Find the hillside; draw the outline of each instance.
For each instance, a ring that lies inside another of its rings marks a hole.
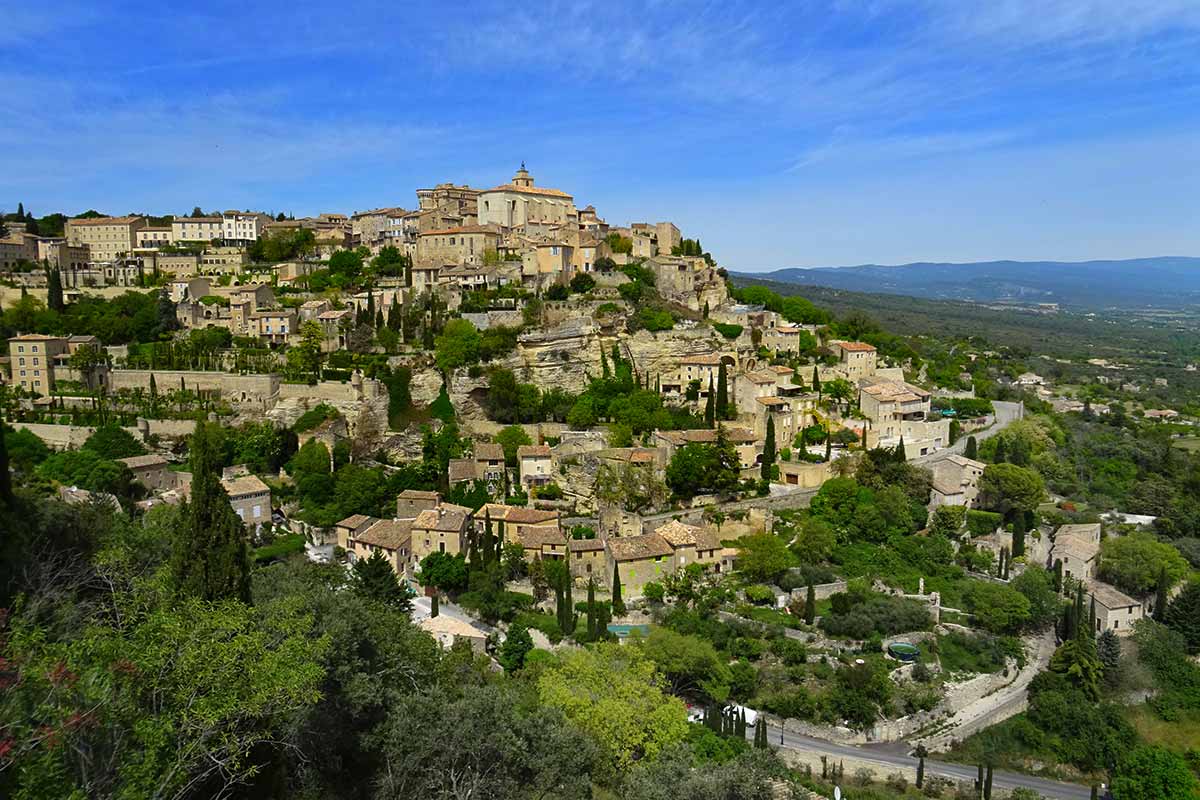
[[[1200,257],[1162,257],[1113,261],[1060,262],[1044,261],[1031,262],[1001,261],[971,263],[914,263],[896,266],[866,265],[835,268],[788,268],[767,273],[741,274],[745,278],[820,286],[855,291],[906,295],[930,299],[953,299],[983,302],[1054,303],[1076,307],[1133,307],[1150,306],[1176,308],[1200,302]]]

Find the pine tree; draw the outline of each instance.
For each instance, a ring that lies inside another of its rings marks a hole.
[[[715,417],[721,420],[725,420],[729,418],[729,405],[727,379],[727,372],[725,362],[721,361],[718,372],[717,386],[716,389],[717,393],[715,407]]]
[[[176,531],[171,564],[175,587],[182,594],[210,601],[232,599],[250,602],[249,560],[245,525],[230,505],[229,497],[220,481],[220,465],[224,462],[221,429],[217,423],[199,422],[191,438],[190,455],[192,478],[190,499],[183,506],[183,522]]]
[[[714,426],[715,418],[715,391],[712,377],[710,373],[710,377],[704,414],[705,422],[710,429]]]
[[[1025,554],[1025,540],[1026,528],[1025,519],[1023,514],[1018,514],[1013,523],[1012,550],[1012,554],[1014,558],[1020,557]]]
[[[1111,671],[1118,667],[1121,654],[1121,643],[1119,638],[1112,629],[1107,629],[1097,638],[1097,656],[1105,672],[1106,679]]]
[[[436,618],[440,612],[439,595],[435,592],[431,598],[431,607],[430,618]]]
[[[622,594],[622,586],[619,574],[619,569],[615,564],[611,594],[611,606],[614,615],[618,617],[624,616],[627,613]]]
[[[815,610],[816,602],[814,585],[810,579],[807,588],[804,615],[805,624],[813,625],[815,620]]]
[[[973,460],[978,458],[978,450],[977,441],[975,436],[970,436],[967,441],[965,446],[964,453],[965,457]]]
[[[399,581],[395,572],[381,550],[377,550],[370,558],[357,559],[352,569],[357,591],[362,595],[383,603],[407,613],[412,607],[409,591]]]
[[[761,476],[764,481],[771,481],[773,474],[773,469],[776,459],[775,425],[772,417],[768,414],[764,447],[761,466]]]

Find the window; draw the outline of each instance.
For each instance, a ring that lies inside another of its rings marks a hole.
[[[255,519],[262,517],[262,511],[260,505],[255,505],[252,511],[252,515]]]

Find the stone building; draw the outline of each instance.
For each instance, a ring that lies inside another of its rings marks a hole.
[[[478,196],[478,217],[480,225],[495,225],[507,230],[522,228],[531,223],[563,223],[579,218],[571,195],[561,190],[536,186],[533,178],[522,164],[510,183],[481,191]]]
[[[90,261],[103,263],[112,262],[123,256],[130,255],[137,246],[138,231],[146,226],[146,219],[136,216],[68,219],[65,224],[65,235],[69,244],[76,247],[87,246],[89,253]]]

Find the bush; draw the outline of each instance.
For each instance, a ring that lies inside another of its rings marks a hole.
[[[292,426],[293,432],[300,433],[315,429],[326,421],[338,418],[341,414],[333,406],[321,403],[301,415]]]
[[[966,526],[969,533],[973,537],[989,535],[994,532],[1003,523],[1003,516],[998,513],[971,509],[966,512]]]
[[[741,334],[744,326],[732,324],[726,324],[714,322],[711,326],[725,338],[731,340],[737,339]]]
[[[834,594],[831,598],[831,613],[823,616],[819,624],[823,631],[835,636],[843,636],[855,639],[867,639],[874,633],[887,636],[910,631],[927,630],[932,626],[932,621],[925,605],[914,600],[853,588],[846,592]]]
[[[760,585],[754,585],[746,588],[745,593],[747,601],[757,605],[765,605],[774,603],[775,595],[768,587]]]

